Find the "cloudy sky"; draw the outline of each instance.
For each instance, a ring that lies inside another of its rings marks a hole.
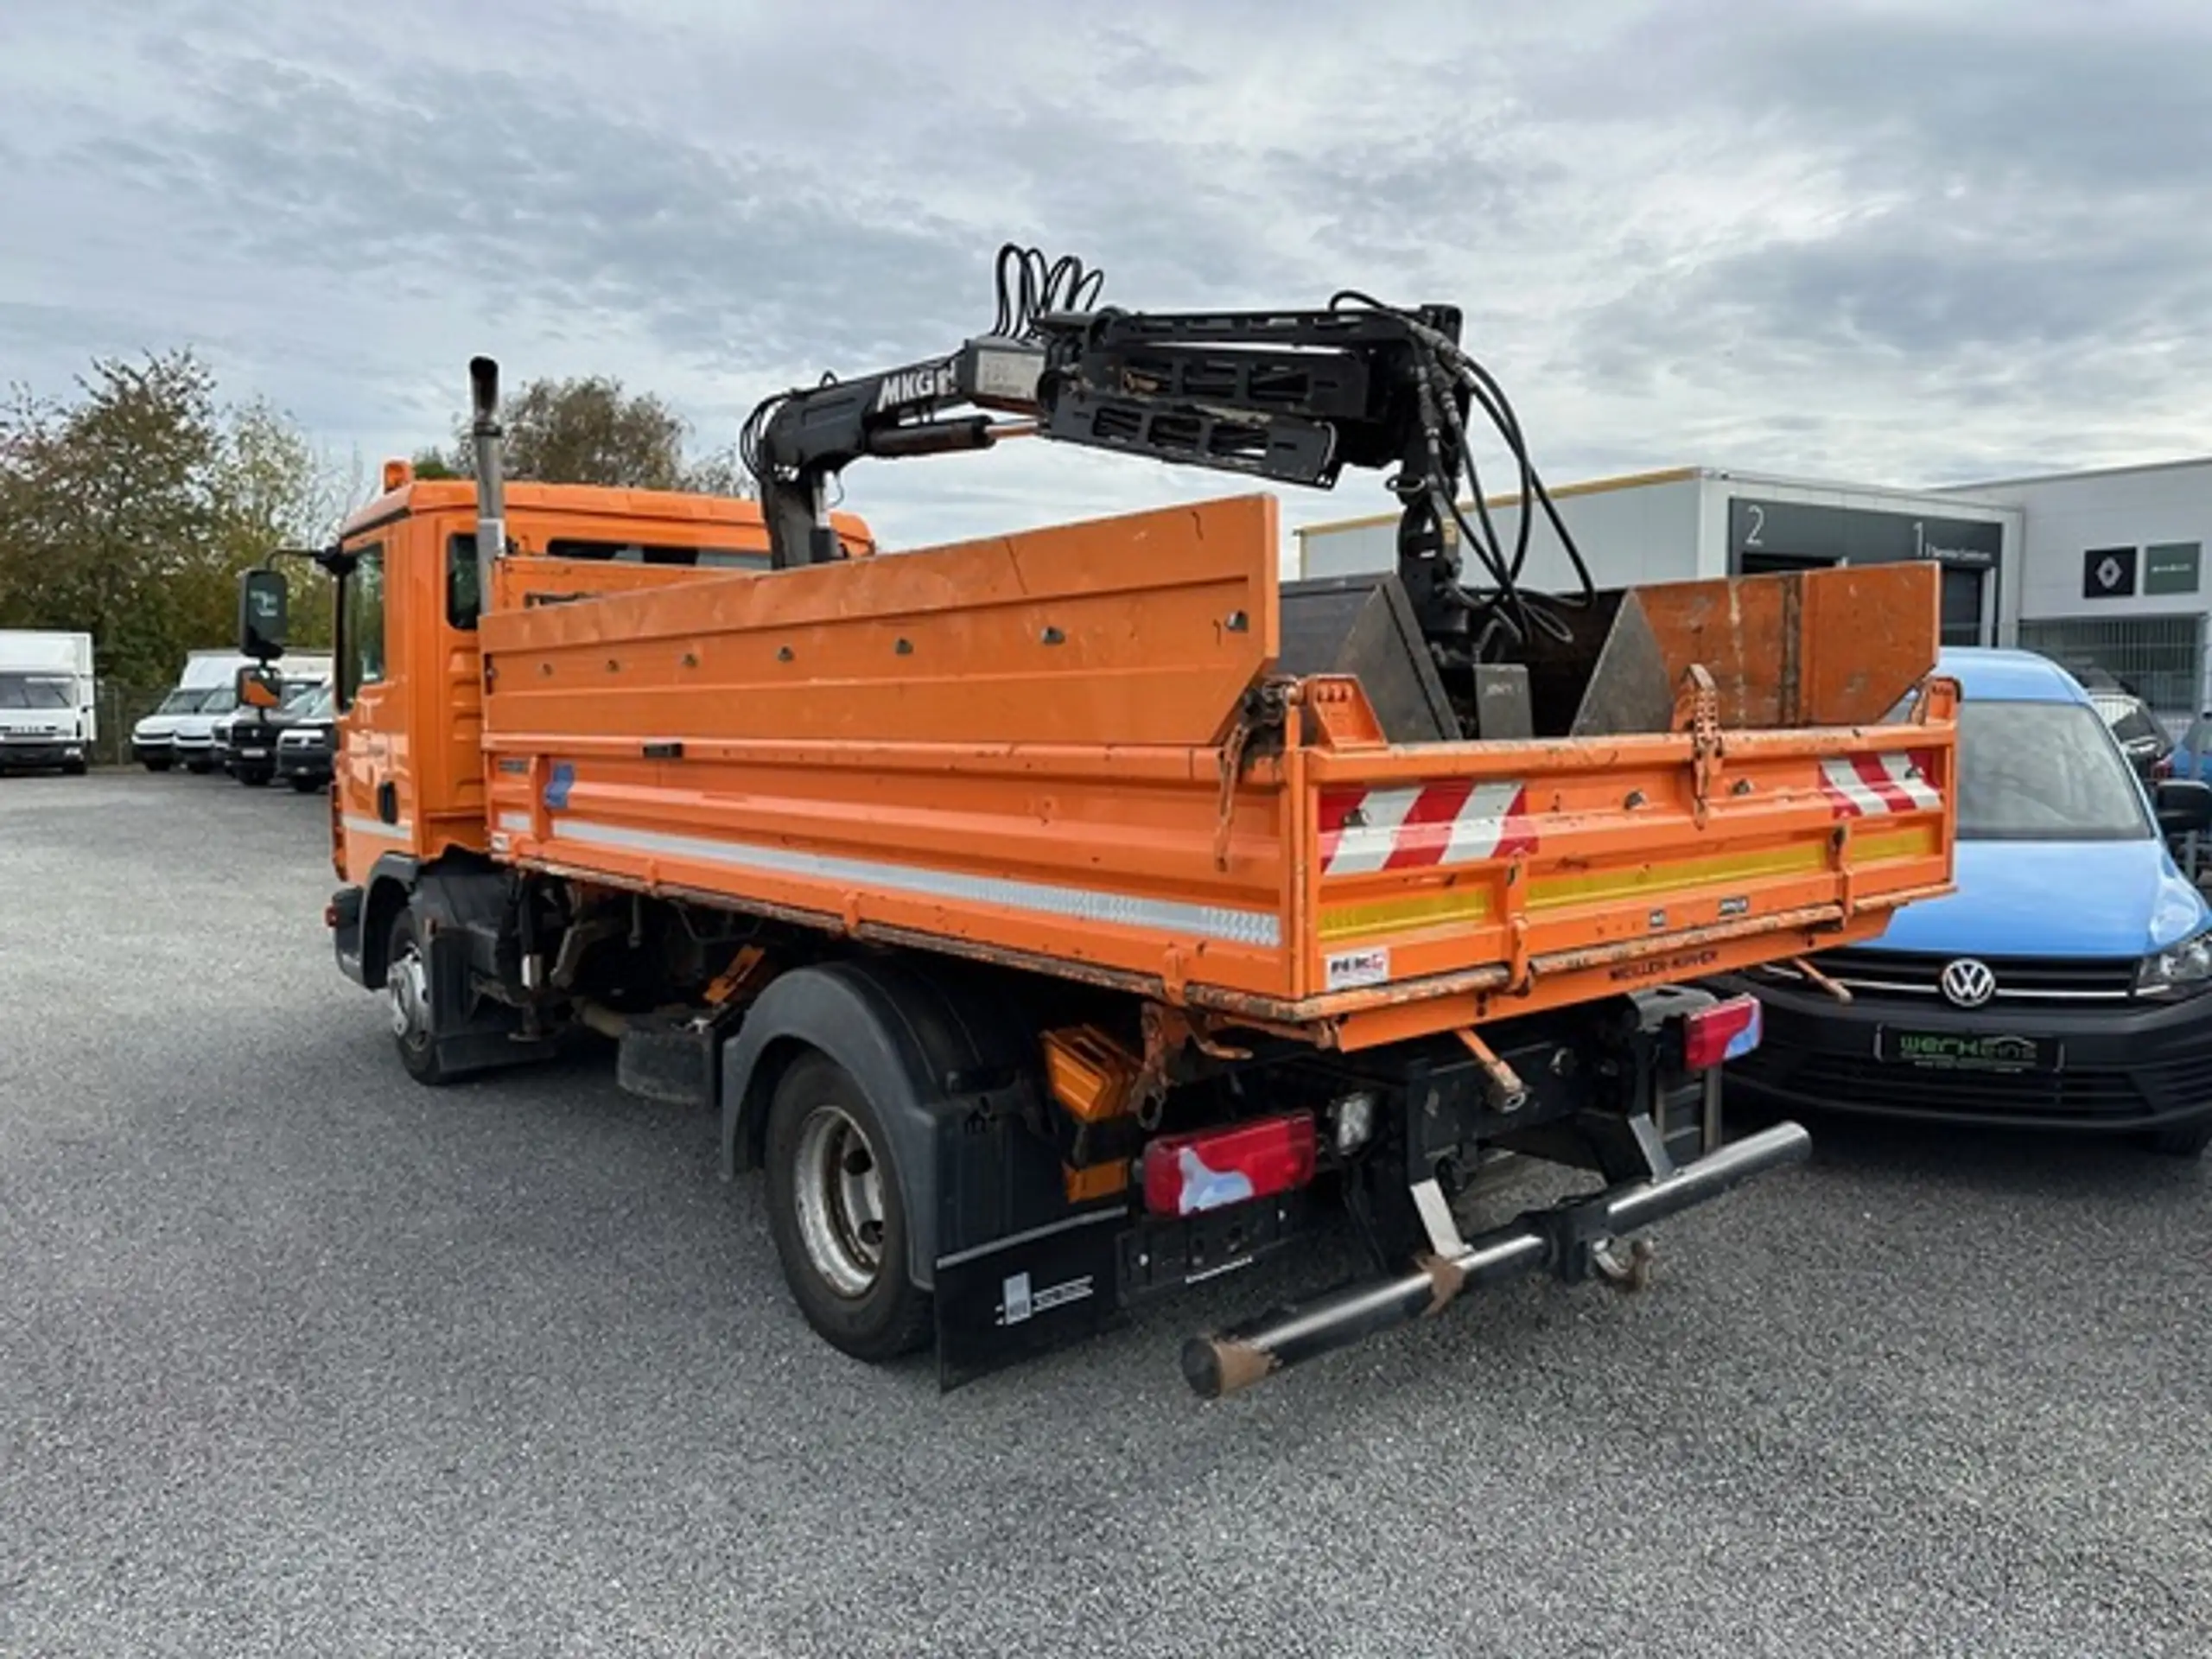
[[[265,393],[332,449],[375,460],[445,435],[474,351],[499,355],[511,378],[604,372],[666,395],[717,443],[760,396],[792,383],[928,356],[989,324],[992,253],[1010,238],[1104,266],[1107,298],[1131,308],[1319,304],[1339,286],[1465,308],[1469,343],[1508,386],[1551,480],[1690,461],[1879,481],[1937,482],[2212,450],[2212,3],[2012,0],[1986,5],[1447,0],[1432,5],[1217,0],[1108,4],[582,0],[291,0],[275,5],[10,0],[0,10],[0,378],[60,392],[92,355],[193,344],[234,394]],[[846,499],[899,545],[1238,489],[1242,480],[1024,443],[987,455],[855,467]],[[1331,493],[1285,491],[1289,524],[1387,506],[1375,475],[1351,474]]]

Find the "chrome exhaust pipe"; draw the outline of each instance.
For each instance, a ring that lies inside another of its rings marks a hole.
[[[1808,1158],[1812,1140],[1802,1125],[1786,1122],[1732,1142],[1661,1177],[1630,1183],[1531,1214],[1476,1238],[1449,1256],[1430,1256],[1406,1275],[1348,1287],[1300,1306],[1271,1313],[1222,1334],[1189,1338],[1183,1346],[1180,1362],[1186,1382],[1201,1398],[1216,1398],[1241,1390],[1290,1365],[1339,1349],[1387,1329],[1439,1313],[1465,1291],[1548,1268],[1573,1281],[1590,1276],[1593,1253],[1621,1236],[1719,1196],[1752,1177]]]
[[[487,356],[473,357],[469,365],[473,417],[471,431],[477,490],[476,563],[479,584],[478,608],[480,615],[492,607],[493,573],[496,560],[504,556],[505,538],[505,523],[503,429],[498,420],[499,372],[497,362]]]

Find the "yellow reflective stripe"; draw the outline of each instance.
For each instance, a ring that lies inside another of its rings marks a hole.
[[[1540,876],[1530,880],[1529,906],[1536,909],[1652,894],[1653,890],[1688,891],[1726,882],[1767,877],[1815,874],[1827,868],[1828,856],[1824,842],[1810,842],[1745,853],[1725,854],[1585,874]],[[1936,826],[1924,824],[1897,830],[1852,835],[1849,861],[1853,868],[1934,855],[1937,850]]]
[[[1487,919],[1492,912],[1492,899],[1484,887],[1465,887],[1389,899],[1325,906],[1319,916],[1319,936],[1325,942],[1332,943],[1344,938],[1397,932],[1443,925],[1475,923]]]
[[[1817,874],[1827,868],[1828,853],[1825,840],[1751,852],[1723,854],[1609,871],[1535,877],[1529,882],[1529,907],[1541,909],[1631,898],[1687,897],[1715,885],[1770,877]],[[1396,898],[1325,906],[1319,910],[1318,936],[1326,944],[1433,927],[1486,922],[1496,914],[1492,893],[1485,884],[1461,886]],[[1923,823],[1902,829],[1852,834],[1849,861],[1855,868],[1936,855],[1939,849],[1937,826]]]
[[[1924,823],[1909,829],[1876,833],[1855,833],[1850,841],[1851,861],[1857,868],[1871,863],[1936,856],[1938,851],[1936,826]]]

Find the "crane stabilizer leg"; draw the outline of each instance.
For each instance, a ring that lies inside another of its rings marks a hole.
[[[1811,1137],[1801,1125],[1786,1122],[1733,1142],[1663,1175],[1628,1183],[1529,1214],[1445,1252],[1432,1254],[1403,1276],[1353,1287],[1297,1307],[1274,1312],[1218,1335],[1192,1338],[1183,1346],[1182,1366],[1187,1382],[1202,1397],[1213,1398],[1246,1388],[1283,1369],[1440,1310],[1468,1289],[1548,1269],[1573,1282],[1605,1273],[1599,1256],[1619,1238],[1725,1193],[1751,1178],[1808,1158]]]

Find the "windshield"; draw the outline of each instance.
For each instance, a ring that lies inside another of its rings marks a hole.
[[[302,719],[310,721],[327,718],[331,715],[334,698],[334,689],[327,683],[313,688],[312,693],[299,704],[296,711]]]
[[[222,687],[212,691],[199,712],[212,715],[226,714],[232,711],[238,707],[235,689],[229,687]]]
[[[2098,713],[2085,704],[1967,700],[1959,709],[1959,835],[1961,839],[2043,841],[2139,839],[2154,833],[2136,782]]]
[[[66,677],[16,672],[0,673],[0,709],[67,709],[71,708],[71,682]]]
[[[205,689],[179,689],[172,690],[154,712],[163,715],[189,714],[199,710],[208,694]]]
[[[323,687],[319,682],[296,682],[289,685],[285,691],[282,705],[284,711],[293,713],[302,713],[322,692]]]

